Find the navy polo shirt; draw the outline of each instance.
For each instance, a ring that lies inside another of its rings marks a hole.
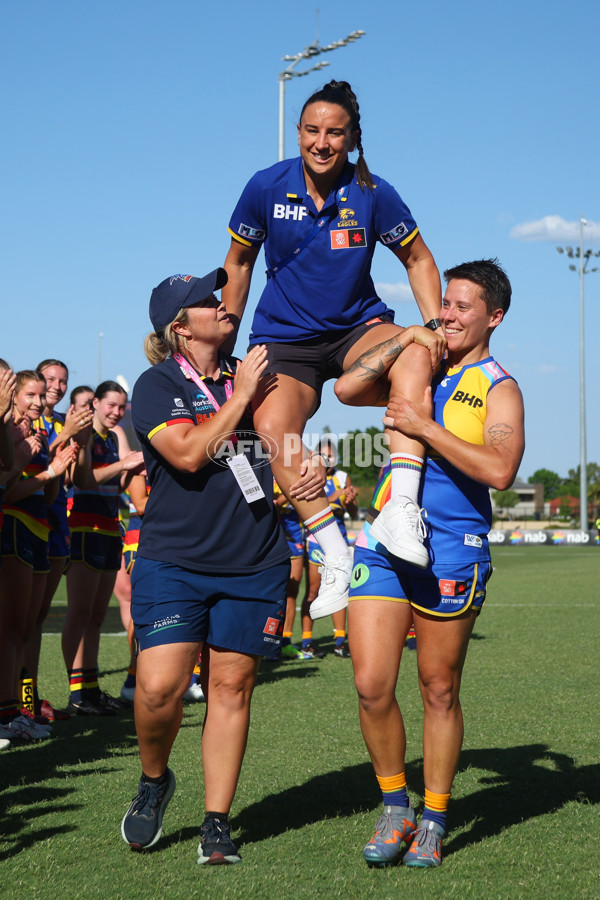
[[[355,178],[355,165],[347,164],[321,211],[317,212],[315,205],[306,188],[301,157],[282,161],[255,174],[247,184],[230,220],[229,231],[233,238],[249,246],[264,246],[269,271],[294,251],[316,222],[326,219],[327,223],[291,261],[269,277],[255,312],[250,343],[290,342],[308,339],[327,332],[346,330],[390,311],[376,293],[370,272],[375,245],[378,241],[394,250],[409,243],[419,232],[409,208],[390,184],[374,175],[375,190],[361,189]]]
[[[236,430],[240,446],[248,459],[267,498],[247,503],[231,471],[224,461],[210,462],[196,473],[184,473],[168,464],[151,444],[151,437],[161,429],[183,422],[200,427],[215,413],[214,407],[193,381],[186,379],[176,361],[170,357],[143,373],[135,384],[132,399],[133,424],[142,448],[151,488],[141,529],[138,552],[140,556],[203,572],[241,574],[258,571],[289,560],[289,553],[272,500],[272,472],[252,427],[251,417],[246,414]],[[222,360],[220,377],[215,381],[206,377],[205,382],[219,405],[226,403],[225,380],[234,376],[235,360]]]

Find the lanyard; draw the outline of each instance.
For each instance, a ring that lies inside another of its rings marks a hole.
[[[175,353],[173,357],[179,365],[184,376],[189,380],[193,380],[203,393],[217,412],[220,408],[220,405],[211,392],[198,373],[185,358],[179,353]],[[230,399],[233,393],[232,383],[231,379],[225,381],[225,386],[226,400]]]
[[[213,407],[216,413],[221,407],[221,406],[195,369],[183,355],[178,352],[172,355],[175,360],[179,365],[182,372],[186,379],[193,381],[206,397]],[[226,379],[225,386],[226,400],[230,399],[233,393],[232,379]],[[238,439],[235,432],[230,435],[230,441],[234,446]]]

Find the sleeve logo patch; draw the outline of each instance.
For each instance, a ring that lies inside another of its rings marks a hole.
[[[238,233],[243,237],[247,238],[251,240],[261,241],[265,239],[265,231],[263,230],[254,228],[243,223],[241,223],[238,228]]]
[[[330,231],[331,241],[331,250],[358,248],[367,246],[366,236],[366,232],[364,228],[345,228]]]
[[[394,228],[387,232],[380,235],[381,241],[385,244],[390,244],[399,239],[405,236],[409,233],[409,229],[403,221]]]

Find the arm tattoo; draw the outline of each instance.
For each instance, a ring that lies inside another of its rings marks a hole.
[[[496,446],[507,443],[509,442],[510,438],[514,432],[514,429],[505,423],[499,423],[488,427],[488,433],[490,437],[490,442],[492,446]]]
[[[393,337],[364,352],[349,368],[346,374],[356,372],[358,373],[358,377],[366,381],[371,382],[379,379],[404,350],[403,346],[397,337]]]

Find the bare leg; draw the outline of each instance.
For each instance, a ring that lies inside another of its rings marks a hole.
[[[412,611],[409,603],[401,602],[356,599],[349,604],[348,613],[349,642],[356,686],[359,699],[359,713],[362,732],[376,774],[380,776],[392,776],[404,771],[405,763],[406,738],[402,716],[395,694],[404,640],[412,619]]]
[[[121,565],[116,577],[113,591],[119,603],[121,619],[124,630],[127,632],[131,618],[131,583],[130,574],[126,571],[125,556],[123,555],[121,561]]]
[[[37,615],[36,620],[25,648],[24,665],[33,678],[37,678],[38,674],[40,653],[41,653],[42,631],[43,625],[48,615],[52,601],[64,572],[66,562],[65,558],[50,558],[50,571],[46,577],[44,594]]]
[[[464,732],[462,711],[459,697],[461,678],[469,641],[477,613],[473,610],[456,619],[442,620],[427,616],[415,610],[414,621],[417,638],[417,657],[420,688],[424,706],[423,750],[425,786],[431,791],[442,794],[450,792],[454,776],[457,770]]]
[[[33,579],[33,570],[15,557],[4,557],[0,569],[0,700],[7,701],[17,697],[21,661],[23,650],[23,637],[25,632]]]
[[[203,672],[207,666],[207,707],[202,738],[202,754],[205,783],[205,809],[228,814],[234,797],[246,747],[250,718],[250,704],[260,658],[205,645],[202,658]]]
[[[195,663],[203,643],[190,642],[157,646],[141,651],[138,657],[137,677],[134,708],[142,771],[151,778],[158,778],[163,775],[167,767],[170,753],[181,723],[183,712],[182,698],[188,686]]]

